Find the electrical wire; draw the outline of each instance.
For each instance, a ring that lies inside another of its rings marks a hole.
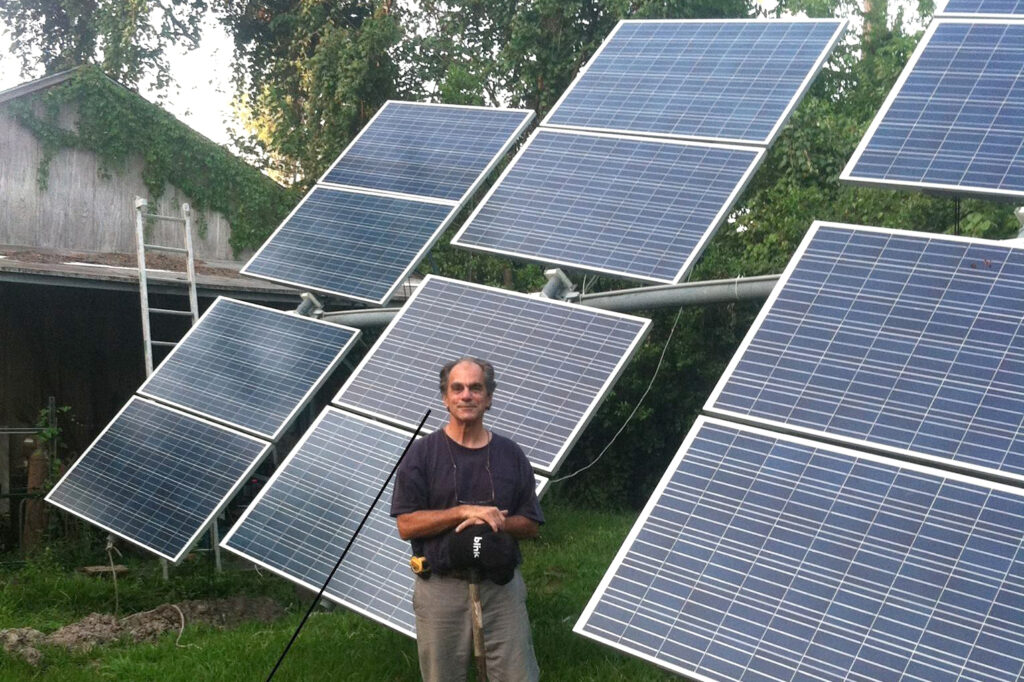
[[[115,617],[117,617],[119,610],[119,597],[117,579],[117,572],[114,565],[113,552],[117,552],[118,556],[122,556],[120,552],[114,544],[114,538],[112,534],[107,536],[106,551],[108,556],[113,584],[115,601],[114,610]]]
[[[676,316],[664,345],[654,372],[648,385],[631,412],[621,426],[593,460],[579,469],[567,475],[551,480],[551,484],[558,483],[572,478],[594,466],[609,449],[632,420],[645,400],[659,374],[666,354],[682,313],[681,307]]]

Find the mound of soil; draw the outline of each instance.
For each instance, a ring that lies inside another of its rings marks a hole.
[[[19,657],[33,665],[41,663],[43,656],[39,646],[57,646],[76,651],[88,651],[94,647],[122,640],[134,642],[152,641],[168,630],[180,631],[190,624],[201,623],[223,629],[230,629],[244,622],[271,622],[283,616],[285,611],[278,603],[267,597],[249,598],[242,595],[226,599],[185,601],[177,604],[164,604],[149,611],[133,614],[119,619],[109,614],[93,613],[79,621],[65,626],[48,635],[31,628],[19,628],[0,630],[0,645],[10,655]]]

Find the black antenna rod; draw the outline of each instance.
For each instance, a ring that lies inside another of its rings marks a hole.
[[[378,493],[362,519],[318,593],[265,681],[271,681],[314,609],[319,602],[328,585],[341,565],[344,559],[397,470],[403,459],[431,413],[429,408],[424,415]]]

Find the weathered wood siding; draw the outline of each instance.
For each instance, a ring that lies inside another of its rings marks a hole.
[[[97,252],[134,253],[136,248],[134,197],[149,197],[143,180],[141,156],[130,159],[122,169],[114,169],[106,178],[101,174],[97,157],[89,151],[61,150],[50,163],[47,190],[40,190],[37,180],[37,170],[42,159],[42,147],[33,135],[7,115],[5,105],[0,104],[0,245],[13,245],[37,248]],[[232,260],[233,256],[229,242],[230,226],[220,213],[205,212],[205,237],[199,237],[199,217],[193,212],[193,236],[197,257],[204,260]],[[180,226],[163,222],[152,222],[147,238],[148,242],[172,245],[182,244]],[[156,209],[159,214],[179,216],[181,204],[190,202],[177,188],[167,186]]]

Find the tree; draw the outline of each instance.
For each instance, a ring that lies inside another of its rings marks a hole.
[[[282,180],[302,186],[310,185],[387,99],[395,95],[400,72],[392,53],[402,36],[399,15],[389,0],[337,2],[326,0],[221,0],[219,5],[235,41],[235,82],[240,94],[240,102],[255,136],[255,145],[248,148],[261,154],[272,173]]]
[[[38,75],[39,64],[46,75],[84,64],[100,65],[105,73],[124,85],[136,89],[143,78],[153,76],[157,90],[169,85],[169,65],[164,54],[170,44],[197,47],[201,34],[201,22],[208,8],[204,0],[28,0],[5,0],[0,6],[0,17],[11,36],[13,54],[21,61],[23,75]]]
[[[625,18],[747,17],[748,5],[742,0],[709,1],[661,0],[468,0],[460,2],[424,0],[412,21],[424,29],[410,39],[410,80],[420,85],[423,96],[442,101],[532,108],[542,118],[619,20]]]

